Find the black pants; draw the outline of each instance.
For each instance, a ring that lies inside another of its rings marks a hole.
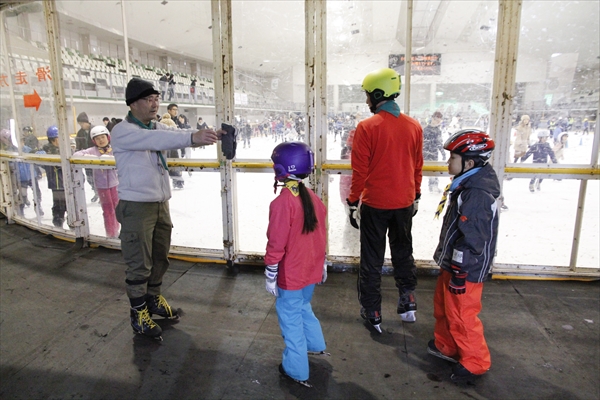
[[[363,204],[361,208],[361,223],[360,227],[361,249],[361,255],[358,282],[358,294],[361,305],[368,311],[381,311],[381,304],[382,300],[380,284],[386,246],[386,233],[388,233],[395,282],[400,294],[415,290],[417,282],[416,273],[416,267],[414,263],[411,232],[412,226],[413,206],[401,209],[387,210],[376,209]]]
[[[66,200],[64,189],[60,189],[58,190],[52,190],[53,200],[52,214],[53,216],[53,224],[56,226],[62,227],[67,209]]]

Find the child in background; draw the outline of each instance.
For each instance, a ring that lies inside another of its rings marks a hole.
[[[279,373],[306,387],[313,387],[308,381],[309,375],[308,354],[323,354],[326,347],[320,323],[312,311],[311,302],[315,284],[324,283],[327,277],[325,260],[326,238],[326,208],[322,201],[308,188],[301,181],[313,171],[314,161],[314,154],[306,144],[299,142],[286,142],[275,147],[271,157],[274,163],[275,179],[275,191],[279,181],[283,187],[278,197],[271,202],[267,235],[268,239],[265,258],[266,291],[277,297],[276,306],[278,319],[285,345],[282,364],[279,365]]]
[[[468,381],[485,373],[491,367],[491,356],[484,336],[483,327],[478,315],[481,310],[481,299],[484,281],[490,271],[495,253],[498,228],[498,217],[497,200],[500,195],[500,186],[496,173],[488,162],[495,147],[493,140],[482,130],[466,129],[453,134],[444,144],[444,149],[451,152],[448,162],[448,172],[454,177],[441,202],[437,214],[442,210],[448,192],[450,197],[441,230],[439,243],[434,254],[434,260],[441,267],[434,294],[434,338],[428,342],[428,353],[453,363],[451,378],[454,382]]]
[[[173,189],[183,189],[184,185],[184,181],[182,177],[182,171],[176,167],[170,167],[169,170],[169,175],[172,181]],[[164,113],[160,122],[170,127],[174,128],[178,127],[175,121],[174,122],[169,113]],[[179,154],[177,149],[167,150],[167,158],[179,158]]]
[[[30,202],[28,196],[28,188],[30,187],[35,192],[33,199],[38,199],[36,204],[34,200],[34,206],[39,212],[40,216],[44,215],[41,206],[42,196],[38,181],[42,176],[42,172],[40,167],[36,165],[33,165],[33,177],[31,171],[31,167],[30,163],[20,162],[18,164],[19,169],[20,191],[22,201],[19,205],[19,215],[24,216],[24,206],[30,207]],[[22,144],[22,149],[23,153],[34,153],[38,151],[39,141],[33,134],[26,134],[21,138]]]
[[[522,162],[526,161],[533,154],[533,163],[547,163],[549,157],[553,163],[558,163],[554,152],[547,142],[550,132],[546,129],[539,129],[537,132],[538,142],[530,146],[529,150],[527,152],[522,158]],[[539,192],[541,190],[540,186],[543,179],[534,177],[531,180],[529,184],[529,190],[533,193],[536,188]]]
[[[564,160],[564,149],[568,147],[568,132],[563,132],[558,135],[558,140],[553,149],[555,156],[557,160]]]
[[[119,234],[119,224],[116,218],[115,210],[118,203],[118,196],[117,192],[118,180],[116,169],[93,169],[93,173],[94,185],[98,195],[103,212],[104,224],[107,238],[117,238]],[[78,151],[72,155],[77,156],[96,156],[101,158],[112,157],[112,149],[110,145],[110,133],[105,126],[96,126],[90,130],[90,136],[95,146]]]
[[[63,181],[63,174],[62,167],[55,165],[48,165],[43,167],[46,172],[48,188],[52,191],[53,201],[52,213],[53,219],[53,225],[56,227],[62,228],[65,220],[65,216],[67,209]],[[48,154],[59,155],[60,153],[58,138],[59,129],[55,126],[50,126],[47,130],[47,135],[48,143],[39,151],[35,154]]]

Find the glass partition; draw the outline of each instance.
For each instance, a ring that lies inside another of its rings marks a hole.
[[[508,162],[520,162],[528,147],[539,141],[538,134],[540,130],[549,130],[549,137],[546,141],[557,155],[558,164],[589,164],[592,156],[592,139],[598,106],[600,82],[598,53],[600,30],[600,16],[597,2],[582,1],[555,1],[551,3],[541,0],[525,0],[523,3],[517,62],[516,91],[512,144]],[[545,163],[553,163],[548,157]],[[526,162],[533,162],[531,156]]]
[[[49,153],[58,154],[58,137],[69,133],[57,131],[52,82],[59,78],[50,66],[44,15],[42,2],[32,2],[27,4],[15,5],[3,11],[3,22],[2,47],[0,81],[0,95],[2,99],[0,110],[1,128],[10,131],[10,141],[2,142],[2,150],[26,155],[42,151]],[[13,162],[9,163],[13,178],[14,199],[17,217],[32,220],[38,220],[40,223],[67,229],[65,196],[59,157],[55,155],[55,161],[41,165],[26,161]],[[47,136],[50,129],[55,139],[53,145],[49,146]]]
[[[269,208],[270,204],[278,195],[281,189],[279,186],[275,194],[273,190],[274,176],[272,173],[255,173],[249,172],[241,173],[238,171],[236,176],[237,184],[237,200],[239,239],[239,248],[244,252],[251,252],[264,253],[266,248],[267,240],[266,234],[269,221]]]
[[[508,208],[508,212],[501,212],[497,254],[495,262],[500,263],[526,265],[548,265],[569,266],[575,217],[577,209],[577,198],[580,182],[576,180],[560,180],[547,176],[541,179],[533,178],[506,180],[503,187],[505,203]]]
[[[600,240],[600,182],[596,180],[589,180],[587,186],[581,231],[579,238],[580,245],[576,265],[579,267],[588,267],[596,269],[600,267],[600,248],[598,244]]]
[[[304,1],[233,1],[232,8],[233,56],[235,76],[235,119],[239,131],[237,159],[269,159],[273,148],[282,141],[304,140],[305,125],[305,43]]]
[[[55,178],[62,175],[59,155],[27,156],[47,145],[47,130],[57,124],[52,83],[61,78],[66,96],[67,131],[57,133],[60,139],[68,137],[73,152],[92,126],[115,123],[126,116],[125,87],[130,76],[151,80],[162,93],[158,116],[194,128],[216,125],[213,60],[213,37],[212,1],[171,1],[153,5],[147,2],[56,1],[62,77],[50,68],[43,1],[2,6],[4,28],[0,61],[0,125],[10,133],[2,146],[2,170],[9,173],[3,181],[3,204],[13,201],[16,221],[70,234],[66,221],[54,220],[62,189],[52,190]],[[467,127],[489,128],[497,29],[514,30],[513,25],[498,26],[499,1],[414,1],[412,8],[412,36],[407,40],[407,3],[398,1],[326,1],[327,132],[323,163],[350,163],[352,131],[361,120],[370,116],[360,84],[367,73],[383,66],[398,69],[404,85],[397,104],[421,123],[425,131],[425,163],[420,210],[413,222],[414,258],[430,261],[438,239],[441,221],[433,218],[442,191],[449,179],[443,164],[448,155],[438,147],[453,131]],[[536,129],[548,129],[548,142],[559,164],[588,167],[593,151],[599,88],[598,48],[599,12],[595,2],[526,0],[522,4],[511,142],[506,161],[524,167],[515,150],[526,151],[538,140]],[[234,121],[239,133],[236,161],[268,162],[274,147],[281,142],[306,139],[306,44],[305,1],[231,1],[231,14]],[[565,267],[570,263],[580,183],[575,173],[534,175],[529,168],[503,181],[504,208],[501,213],[497,264]],[[173,164],[186,157],[186,167],[171,165],[173,246],[197,249],[223,249],[223,184],[216,165],[218,146],[174,150],[169,160]],[[243,165],[234,169],[235,226],[240,253],[264,253],[273,178],[267,170],[249,170]],[[348,225],[344,202],[351,175],[325,168],[322,189],[328,196],[329,256],[359,256],[358,232]],[[66,183],[75,195],[78,215],[95,240],[106,235],[102,208],[91,185],[93,170],[110,170],[108,166],[74,160],[71,165],[74,181]],[[588,181],[576,266],[598,266],[598,181]],[[531,124],[522,134],[517,128],[527,114]],[[407,80],[406,59],[411,56],[410,85]],[[208,170],[198,171],[199,163],[213,162]],[[437,148],[431,145],[429,135],[437,139]],[[531,157],[525,162],[534,167]]]
[[[285,141],[304,141],[305,123],[305,40],[304,1],[242,1],[232,3],[232,15],[233,55],[235,78],[235,123],[238,129],[237,160],[270,160],[274,147]],[[269,205],[276,195],[273,191],[273,174],[247,172],[236,170],[236,189],[239,249],[243,252],[265,252]]]
[[[221,185],[220,174],[216,172],[192,172],[182,171],[186,181],[184,190],[173,190],[171,199],[169,203],[173,225],[171,245],[176,246],[182,246],[196,248],[223,249],[223,233],[221,209],[221,193],[219,189]]]

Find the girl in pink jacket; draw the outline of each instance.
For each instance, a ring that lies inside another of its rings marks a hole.
[[[324,283],[327,277],[325,260],[326,240],[326,207],[316,194],[301,182],[312,172],[314,164],[314,155],[309,146],[300,142],[286,142],[276,146],[271,157],[274,163],[275,179],[275,189],[280,181],[283,187],[279,195],[270,205],[267,248],[265,258],[266,290],[277,297],[276,304],[278,319],[285,345],[282,362],[279,366],[279,370],[282,375],[306,387],[313,387],[308,381],[309,375],[308,354],[323,354],[326,347],[320,323],[312,311],[311,302],[315,284]]]
[[[99,198],[100,204],[102,208],[106,235],[109,238],[117,238],[119,234],[120,226],[116,218],[115,211],[118,201],[118,196],[117,191],[118,181],[116,169],[93,169],[93,176],[94,182]],[[75,152],[73,156],[83,156],[112,157],[112,149],[110,145],[110,133],[106,127],[102,126],[95,126],[90,132],[90,136],[95,146]]]

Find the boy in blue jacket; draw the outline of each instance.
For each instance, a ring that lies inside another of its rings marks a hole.
[[[522,162],[526,161],[533,154],[533,163],[547,163],[549,157],[553,163],[558,163],[554,152],[547,140],[549,136],[549,131],[546,129],[540,129],[537,131],[538,143],[533,144],[522,158]],[[536,189],[540,192],[543,179],[534,177],[531,180],[529,184],[529,190],[533,193]]]
[[[474,129],[466,129],[456,133],[446,141],[443,147],[451,153],[448,162],[448,170],[453,179],[446,191],[435,215],[440,215],[449,192],[449,200],[441,231],[439,243],[434,254],[434,259],[441,268],[434,295],[434,314],[435,318],[434,337],[428,344],[428,353],[453,363],[451,379],[456,382],[467,381],[485,373],[491,366],[490,353],[483,334],[483,326],[478,317],[480,311],[483,282],[489,274],[495,253],[498,228],[498,217],[497,200],[500,195],[500,186],[496,173],[488,163],[495,145],[492,139],[484,132]]]

